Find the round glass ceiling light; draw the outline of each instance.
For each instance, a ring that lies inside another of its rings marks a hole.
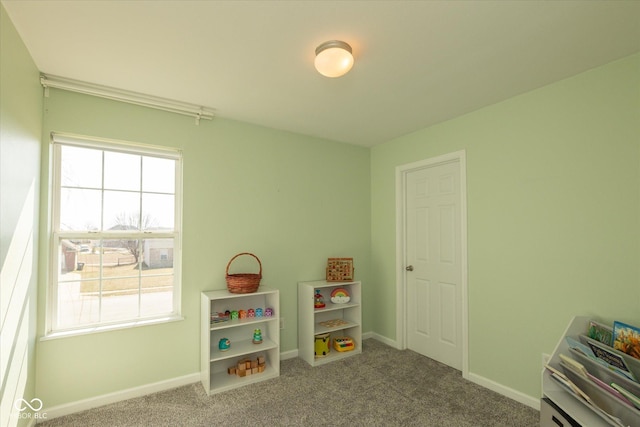
[[[352,50],[350,45],[342,41],[333,40],[322,43],[316,49],[315,67],[319,73],[327,77],[339,77],[345,74],[352,68],[354,61],[352,54]]]

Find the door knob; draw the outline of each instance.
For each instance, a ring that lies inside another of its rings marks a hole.
[[[407,272],[408,271],[413,271],[414,269],[415,268],[411,265],[410,265],[405,268]]]

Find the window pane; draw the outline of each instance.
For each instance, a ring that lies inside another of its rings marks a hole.
[[[92,188],[101,188],[102,180],[102,151],[98,150],[68,146],[61,146],[61,186]]]
[[[58,313],[57,317],[58,323],[58,327],[62,329],[96,323],[100,321],[100,298],[98,293],[93,291],[99,288],[99,281],[80,281],[80,276],[78,275],[76,280],[59,283],[58,288],[57,303]]]
[[[99,230],[101,222],[101,191],[97,190],[93,190],[70,188],[62,188],[60,196],[60,230]]]
[[[140,191],[141,173],[141,156],[122,153],[105,151],[104,155],[105,161],[105,166],[104,189],[125,190]]]
[[[84,240],[72,240],[64,239],[59,242],[58,249],[58,259],[59,261],[57,269],[58,281],[62,282],[69,281],[85,280],[99,277],[99,257],[89,252],[90,243],[84,243]]]
[[[107,322],[126,319],[133,319],[138,317],[139,309],[139,277],[132,278],[103,279],[102,302],[102,313],[101,320]]]
[[[154,275],[165,274],[173,274],[173,256],[174,238],[156,238],[154,239],[143,239],[143,254],[142,258],[143,266],[143,270],[142,274],[150,274]]]
[[[143,230],[173,230],[175,221],[175,197],[172,195],[150,194],[143,194],[142,196],[143,218],[147,219],[143,225]]]
[[[146,192],[175,193],[175,160],[150,157],[143,157],[143,172],[142,191]]]
[[[102,255],[103,269],[103,277],[135,277],[139,276],[138,261],[140,251],[139,240],[135,239],[111,239],[103,241]]]
[[[140,230],[140,193],[116,191],[104,191],[104,230]]]
[[[141,311],[140,315],[144,317],[154,315],[171,313],[173,310],[173,276],[162,276],[155,278],[143,278],[143,291],[141,295]],[[149,279],[152,283],[146,283]]]

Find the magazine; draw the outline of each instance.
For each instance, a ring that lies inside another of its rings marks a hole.
[[[613,348],[629,355],[637,359],[640,359],[640,328],[635,327],[615,320],[613,330]]]
[[[603,343],[609,346],[612,346],[613,338],[613,332],[611,327],[602,324],[596,321],[592,320],[589,323],[589,327],[587,335],[591,338],[595,340]]]
[[[618,373],[622,374],[632,380],[637,382],[638,381],[632,373],[623,357],[608,349],[605,345],[592,340],[588,340],[588,344],[596,357],[604,361],[615,368]]]

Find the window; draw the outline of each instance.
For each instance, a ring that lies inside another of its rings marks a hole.
[[[181,214],[181,153],[177,150],[58,134],[53,134],[53,187],[51,282],[47,331],[51,333],[64,331],[89,330],[96,327],[121,326],[139,322],[172,318],[180,316]]]

